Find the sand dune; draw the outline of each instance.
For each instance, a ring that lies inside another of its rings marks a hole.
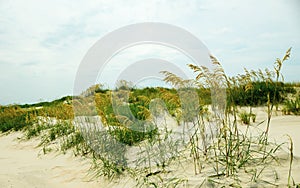
[[[2,134],[0,137],[0,188],[13,187],[20,187],[24,188],[41,187],[50,188],[57,187],[61,187],[65,188],[70,187],[126,187],[135,185],[130,180],[125,178],[117,181],[121,182],[110,182],[102,180],[97,180],[93,179],[87,174],[90,166],[90,161],[81,157],[74,157],[71,153],[64,155],[57,153],[50,153],[46,155],[42,153],[41,148],[36,147],[39,142],[36,138],[28,141],[21,140],[22,132],[14,132],[9,134]],[[294,160],[293,169],[293,177],[296,183],[300,183],[300,163],[299,159],[300,155],[300,116],[286,116],[276,115],[272,118],[270,133],[270,139],[279,143],[288,141],[285,134],[289,134],[293,138],[294,146],[294,154],[298,157]],[[193,170],[185,169],[181,171],[176,171],[177,176],[178,175],[182,174],[190,176],[190,181],[188,185],[191,186],[200,178],[193,176]],[[276,169],[283,180],[281,185],[284,185],[288,170],[288,163],[282,163],[284,164]],[[254,111],[257,115],[257,122],[265,120],[266,114],[263,108],[255,108]],[[264,129],[265,124],[263,124],[258,127]],[[241,125],[242,130],[246,125]],[[284,147],[288,150],[288,144]],[[253,127],[257,127],[254,122]],[[253,128],[253,133],[256,130]],[[192,168],[192,166],[185,168]]]

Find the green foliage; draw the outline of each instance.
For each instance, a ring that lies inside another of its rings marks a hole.
[[[108,179],[112,179],[120,176],[125,170],[124,166],[116,163],[115,162],[114,160],[110,160],[97,154],[93,153],[93,165],[90,170],[91,170],[93,175],[96,177],[102,177],[100,176],[107,177]]]
[[[283,103],[288,93],[294,93],[295,91],[296,90],[292,87],[286,86],[282,82],[276,83],[268,83],[268,84],[265,82],[258,81],[254,82],[251,82],[252,87],[249,89],[247,89],[247,85],[241,85],[235,88],[234,87],[234,92],[230,93],[232,94],[233,101],[236,105],[245,106],[258,106],[267,104],[268,100],[268,99],[267,95],[274,96],[275,97],[270,98],[270,102],[273,103]]]
[[[244,111],[243,110],[240,114],[239,112],[239,116],[242,122],[243,123],[247,125],[249,125],[251,120],[251,118],[254,123],[256,119],[256,114],[250,113],[248,113]]]
[[[16,106],[9,106],[5,107],[1,107],[0,112],[0,131],[3,132],[13,130],[15,131],[20,130],[27,126],[32,125],[35,121],[35,117],[36,111],[32,110],[31,111],[22,109],[20,107]]]
[[[19,105],[5,106],[0,107],[0,131],[5,132],[11,130],[16,130],[14,131],[20,130],[24,128],[28,129],[28,137],[37,136],[41,130],[41,126],[35,126],[36,121],[38,116],[49,117],[54,117],[58,119],[72,119],[74,116],[73,109],[71,103],[71,96],[67,96],[60,99],[49,102],[43,102],[29,105],[27,104],[23,105]]]
[[[51,126],[51,125],[48,126],[49,128],[47,132],[42,136],[42,140],[41,145],[46,145],[57,139],[65,136],[70,134],[74,132],[74,126],[71,124],[67,122],[59,122],[56,124]]]
[[[47,129],[47,126],[43,124],[41,125],[37,123],[30,125],[25,128],[25,134],[27,139],[28,139],[39,136],[43,130]]]
[[[153,138],[157,133],[157,128],[152,127],[147,129],[150,129],[148,130],[147,131],[142,122],[138,121],[138,122],[130,126],[129,128],[125,127],[115,127],[114,129],[110,131],[110,134],[114,136],[118,141],[127,145],[131,146],[144,140]]]
[[[59,143],[59,148],[56,148],[60,151],[64,153],[68,150],[73,149],[74,155],[85,155],[91,152],[91,148],[88,145],[84,139],[82,134],[77,130],[71,122],[67,121],[58,121],[56,124],[52,125],[51,124],[47,124],[47,122],[40,124],[36,124],[34,127],[35,132],[32,135],[33,129],[31,128],[27,129],[27,138],[31,138],[33,136],[40,136],[41,140],[41,141],[39,145],[43,147],[44,154],[48,151],[50,151],[54,148],[51,148],[53,143],[55,142]]]
[[[70,104],[72,100],[72,96],[66,96],[64,97],[63,97],[59,99],[49,102],[45,101],[47,102],[42,102],[31,104],[17,105],[20,106],[22,108],[27,108],[40,107],[44,107],[55,106],[62,103],[66,102],[66,103]]]
[[[241,112],[239,115],[239,116],[241,120],[244,124],[249,125],[250,124],[250,120],[251,114],[250,114],[246,112]]]
[[[283,113],[285,114],[289,114],[300,115],[300,95],[299,95],[294,99],[286,100],[284,103]]]
[[[38,110],[40,116],[49,117],[53,117],[58,119],[65,120],[73,119],[74,117],[73,106],[70,104],[63,103],[59,103],[54,105],[48,106],[46,106]]]

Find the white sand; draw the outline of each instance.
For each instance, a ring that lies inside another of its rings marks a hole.
[[[280,112],[274,112],[272,116],[270,125],[269,130],[270,141],[272,141],[278,143],[287,142],[289,141],[287,135],[291,136],[293,140],[294,148],[294,155],[300,157],[300,116],[286,115],[282,115],[282,113]],[[266,130],[267,120],[267,116],[266,107],[256,107],[258,108],[253,108],[253,112],[257,115],[255,124],[251,122],[252,127],[258,127],[258,129],[262,130]],[[239,111],[246,110],[246,112],[249,112],[249,109],[244,108],[239,110]],[[241,125],[242,130],[245,126],[246,125]],[[264,122],[259,125],[257,125],[261,122]],[[251,132],[254,132],[253,128]]]
[[[34,139],[29,141],[22,141],[18,138],[22,137],[22,133],[17,132],[6,135],[2,135],[0,138],[0,187],[3,188],[14,187],[18,188],[47,187],[51,188],[56,187],[99,187],[100,184],[95,181],[88,182],[87,172],[90,166],[87,160],[76,158],[69,154],[64,155],[56,153],[50,153],[46,155],[43,154],[41,148],[35,148],[39,141]]]
[[[121,179],[119,183],[100,180],[91,180],[91,177],[87,175],[90,165],[90,161],[79,157],[74,157],[71,153],[64,155],[57,153],[50,153],[46,155],[42,154],[41,148],[35,148],[39,141],[35,139],[27,141],[22,141],[18,138],[22,137],[22,133],[18,132],[14,132],[7,135],[0,135],[0,188],[15,187],[29,188],[34,187],[63,187],[61,188],[70,187],[123,187],[134,186],[133,182],[125,178]],[[270,129],[270,139],[274,140],[278,143],[288,141],[285,134],[289,134],[292,138],[294,143],[294,154],[299,157],[294,160],[293,167],[293,177],[296,183],[300,183],[300,163],[299,159],[300,155],[300,116],[283,116],[279,115],[272,118]],[[204,178],[193,175],[193,165],[187,165],[185,170],[175,172],[175,175],[181,175],[190,179],[188,186],[192,186],[201,183],[198,181]],[[288,172],[288,161],[280,167],[276,168],[282,181],[278,184],[285,185]],[[256,123],[266,119],[266,114],[264,109],[260,108],[255,108],[254,111],[257,115]],[[266,123],[259,126],[263,130]],[[289,145],[285,145],[286,149]]]

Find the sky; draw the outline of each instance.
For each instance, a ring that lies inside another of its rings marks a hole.
[[[72,1],[60,0],[43,1],[35,0],[0,0],[0,105],[32,103],[42,101],[47,101],[73,94],[74,82],[81,62],[91,47],[100,39],[115,30],[131,24],[146,22],[159,22],[174,25],[188,31],[201,40],[213,55],[218,58],[227,74],[234,75],[243,72],[243,68],[254,69],[267,67],[271,68],[277,57],[282,58],[287,48],[292,47],[291,59],[284,65],[282,72],[285,76],[285,81],[300,81],[300,0],[247,0],[243,1],[237,0],[157,0],[150,1],[128,0],[92,1],[76,0]],[[184,54],[165,46],[145,44],[128,48],[113,57],[110,62],[105,68],[102,75],[103,79],[99,76],[98,81],[108,85],[116,79],[122,68],[130,66],[125,62],[135,62],[150,58],[160,58],[172,62],[190,63]]]

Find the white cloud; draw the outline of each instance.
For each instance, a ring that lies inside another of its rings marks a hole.
[[[217,35],[222,34],[226,34],[232,32],[232,29],[228,27],[221,27],[223,28],[218,28],[212,31],[213,34]]]
[[[195,76],[191,70],[185,65],[189,64],[194,62],[179,51],[175,49],[165,46],[157,44],[139,44],[141,45],[136,45],[123,50],[112,58],[101,72],[97,81],[98,82],[110,85],[110,86],[114,87],[114,83],[119,79],[118,76],[124,71],[125,71],[136,63],[143,60],[148,59],[160,59],[170,63],[168,66],[163,66],[160,68],[155,67],[153,70],[146,65],[144,66],[148,68],[145,68],[142,70],[135,70],[138,71],[144,71],[145,75],[150,73],[152,71],[157,71],[152,74],[156,74],[161,71],[170,70],[175,67],[180,68],[187,77],[191,79]],[[151,61],[146,61],[145,63],[151,63]],[[128,73],[136,74],[136,72],[130,72]]]

